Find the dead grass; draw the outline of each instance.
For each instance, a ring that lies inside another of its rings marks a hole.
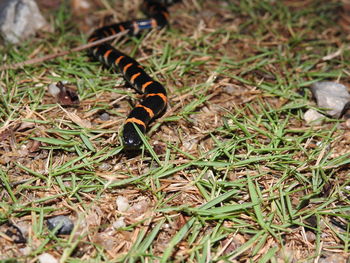
[[[119,46],[125,51],[134,55],[147,71],[167,87],[170,101],[166,113],[152,124],[147,134],[147,143],[139,153],[132,155],[124,153],[119,140],[123,122],[138,97],[131,89],[126,88],[120,76],[89,60],[83,52],[77,52],[39,64],[0,72],[1,107],[0,112],[0,179],[3,187],[0,191],[0,259],[34,262],[40,254],[48,253],[63,262],[78,262],[86,260],[121,262],[326,262],[333,259],[344,263],[349,256],[349,132],[342,121],[329,119],[322,126],[308,127],[301,117],[308,107],[314,107],[308,87],[313,82],[326,79],[349,84],[349,37],[336,22],[341,3],[334,1],[200,1],[185,0],[171,8],[171,28],[150,34]],[[86,35],[77,32],[91,29],[85,26],[107,16],[122,20],[138,16],[136,1],[98,2],[102,11],[81,17],[71,16],[64,4],[49,8],[54,34],[47,33],[16,47],[0,47],[1,63],[15,63],[34,57],[67,50],[84,43]],[[68,81],[79,94],[81,102],[78,107],[61,107],[48,95],[47,86],[56,81]],[[56,236],[46,227],[46,219],[57,215],[68,215],[75,223],[75,229],[70,236]],[[26,237],[27,243],[16,244],[6,233],[9,223],[19,226]],[[126,197],[130,207],[128,211],[119,211],[115,202],[120,195]],[[121,217],[126,225],[121,228],[112,227]],[[107,112],[111,119],[103,122],[99,117],[102,112]]]

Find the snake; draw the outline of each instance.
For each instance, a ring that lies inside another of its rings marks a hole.
[[[117,72],[120,72],[125,80],[138,92],[142,94],[142,98],[140,102],[136,104],[129,114],[124,124],[122,135],[123,147],[127,150],[136,150],[140,148],[143,143],[140,134],[137,129],[144,135],[150,122],[161,114],[165,109],[168,101],[166,89],[162,84],[147,74],[142,66],[133,58],[112,46],[110,42],[105,42],[89,49],[89,55],[100,62],[105,66]],[[142,11],[146,14],[146,18],[142,19],[136,19],[128,21],[116,23],[98,28],[89,36],[88,42],[94,42],[115,34],[126,31],[128,35],[135,36],[139,35],[143,30],[158,29],[168,26],[169,16],[168,7],[176,2],[181,0],[143,0],[141,7]]]

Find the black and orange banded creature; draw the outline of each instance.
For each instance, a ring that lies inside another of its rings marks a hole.
[[[119,70],[122,74],[126,81],[130,83],[134,89],[143,94],[143,100],[138,104],[134,108],[130,113],[125,123],[123,130],[123,141],[125,149],[137,149],[142,145],[142,141],[138,133],[135,128],[135,124],[143,134],[145,132],[148,124],[152,119],[156,117],[165,109],[167,102],[166,90],[163,85],[153,79],[147,74],[139,63],[127,55],[116,49],[108,43],[106,43],[93,47],[90,51],[91,55],[107,66],[115,70]],[[143,10],[149,18],[145,19],[138,19],[105,26],[94,31],[87,41],[92,42],[123,31],[128,30],[128,35],[137,35],[141,30],[157,28],[161,28],[167,25],[169,15],[166,6],[178,1],[163,0],[153,1],[144,0],[143,6]]]

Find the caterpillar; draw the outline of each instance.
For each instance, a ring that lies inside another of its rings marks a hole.
[[[143,100],[134,107],[129,114],[125,122],[123,129],[123,138],[124,149],[129,150],[139,149],[142,144],[141,138],[135,128],[135,125],[144,134],[150,121],[155,118],[166,108],[167,102],[167,95],[165,87],[160,83],[152,78],[146,73],[141,65],[134,59],[113,47],[109,42],[92,47],[89,51],[90,55],[108,67],[121,72],[125,80],[137,91],[143,94]],[[168,0],[158,1],[153,0],[149,1],[144,0],[142,7],[143,12],[149,17],[145,19],[138,19],[114,24],[102,27],[95,30],[88,39],[88,43],[128,30],[128,35],[138,35],[142,30],[158,28],[162,28],[168,24],[168,20],[169,14],[167,10],[167,6],[180,0],[172,1]]]

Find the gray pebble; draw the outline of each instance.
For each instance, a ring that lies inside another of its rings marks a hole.
[[[328,109],[326,112],[329,115],[336,118],[340,117],[346,103],[350,101],[350,96],[347,90],[347,87],[341,84],[333,82],[327,81],[317,82],[311,85],[311,90],[313,95],[316,99],[318,107]]]
[[[58,226],[60,226],[57,230],[56,234],[59,235],[64,234],[62,235],[66,235],[70,234],[74,227],[74,224],[71,219],[70,219],[66,216],[55,216],[57,217],[53,217],[47,220],[47,223],[49,230],[53,230],[54,229]]]
[[[307,124],[312,125],[321,125],[323,120],[326,117],[315,110],[313,109],[308,109],[304,114],[304,120],[305,120]]]
[[[99,170],[103,171],[107,171],[113,168],[112,167],[110,164],[106,163],[101,163],[103,164],[99,165]]]
[[[39,254],[38,259],[39,263],[58,263],[59,261],[52,255],[48,253],[44,253],[40,255]]]
[[[238,90],[232,85],[228,84],[229,85],[225,85],[223,88],[223,92],[224,91],[229,94],[232,94],[236,91]]]
[[[107,113],[105,112],[100,115],[100,120],[105,121],[111,120],[110,119],[110,115]]]
[[[56,83],[52,83],[48,86],[48,90],[49,94],[53,96],[53,97],[57,97],[60,92],[60,90]]]
[[[0,33],[5,40],[11,43],[15,44],[28,37],[35,34],[38,29],[42,28],[47,25],[47,23],[44,18],[41,14],[37,5],[34,0],[0,0]]]

